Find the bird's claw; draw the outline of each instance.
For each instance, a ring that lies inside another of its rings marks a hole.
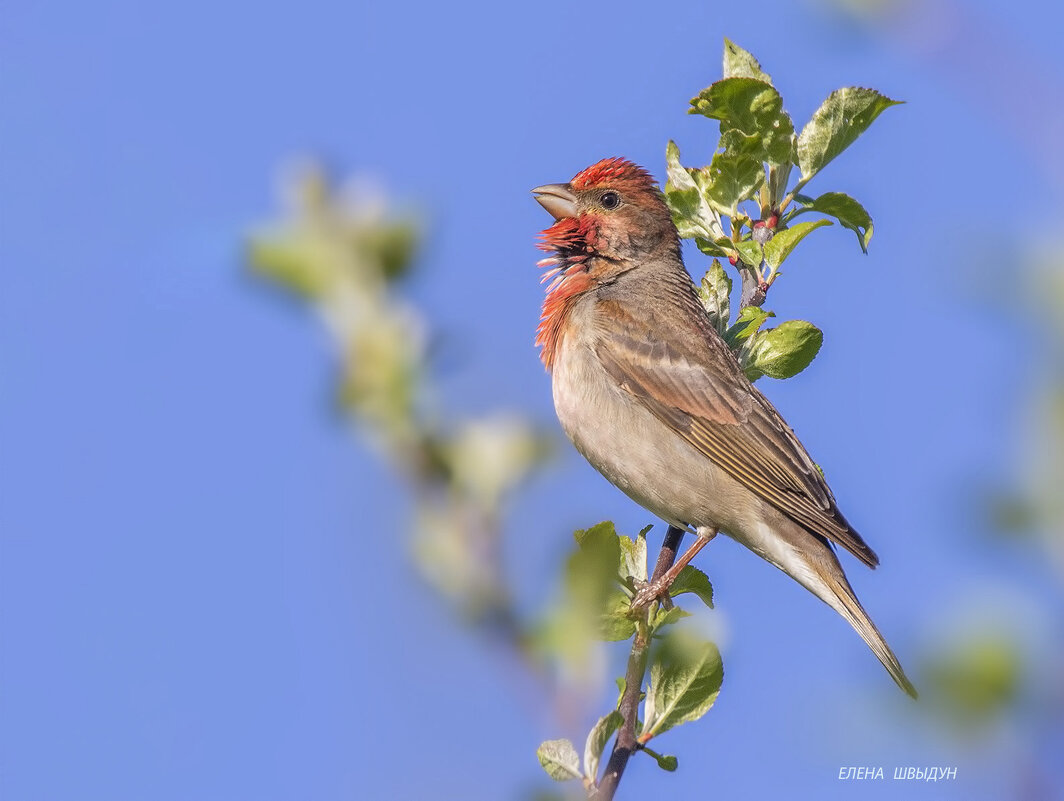
[[[667,587],[660,582],[649,583],[643,582],[632,599],[629,609],[629,615],[635,615],[640,614],[655,601],[659,601],[666,610],[673,608],[673,603]]]

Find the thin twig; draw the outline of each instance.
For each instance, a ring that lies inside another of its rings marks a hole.
[[[639,623],[628,661],[625,678],[625,685],[619,709],[624,719],[616,737],[610,757],[594,797],[595,801],[612,801],[630,756],[637,749],[637,737],[636,728],[640,698],[649,654],[650,637],[647,623],[643,620]],[[661,578],[674,563],[684,534],[684,530],[670,525],[665,537],[650,582],[654,582]]]

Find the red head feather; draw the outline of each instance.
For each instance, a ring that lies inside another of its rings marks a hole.
[[[555,252],[554,256],[541,261],[538,265],[549,268],[542,279],[551,281],[543,304],[541,320],[537,332],[536,344],[542,348],[541,357],[546,367],[550,369],[564,331],[564,323],[569,307],[576,297],[594,286],[594,280],[587,273],[587,260],[595,253],[599,238],[599,216],[593,213],[586,213],[576,217],[564,217],[541,233],[540,249]],[[573,190],[610,187],[627,192],[631,198],[643,192],[656,192],[654,179],[647,171],[627,159],[616,157],[602,160],[578,173],[569,184]]]
[[[655,184],[653,177],[643,168],[626,159],[619,157],[602,160],[578,173],[569,184],[576,189],[582,189],[605,186],[626,186],[633,189],[651,189]]]

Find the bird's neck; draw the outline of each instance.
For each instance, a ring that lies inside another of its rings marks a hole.
[[[622,291],[638,296],[651,295],[655,303],[668,305],[694,299],[695,306],[699,307],[692,281],[684,267],[678,249],[665,246],[647,260],[610,260],[599,258],[586,258],[577,263],[571,263],[554,278],[545,296],[535,342],[541,349],[541,359],[547,369],[552,370],[559,350],[563,343],[572,309],[581,296],[599,287],[608,292],[623,287]]]
[[[577,299],[596,285],[595,279],[584,269],[570,268],[568,272],[556,283],[551,286],[544,299],[535,344],[541,348],[541,359],[548,370],[552,370],[556,355],[562,344],[570,312]]]

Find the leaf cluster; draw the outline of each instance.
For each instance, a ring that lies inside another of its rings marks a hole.
[[[801,320],[788,320],[773,328],[763,329],[764,324],[774,313],[752,305],[742,308],[734,323],[729,325],[732,282],[719,261],[715,258],[698,288],[698,295],[717,330],[734,352],[748,378],[753,381],[763,376],[780,379],[790,378],[805,369],[817,354],[823,342],[822,332],[811,323]]]
[[[566,595],[572,608],[583,608],[586,619],[594,619],[597,638],[613,641],[633,640],[635,649],[645,649],[649,667],[649,681],[642,693],[642,712],[636,728],[640,750],[650,755],[663,770],[676,770],[676,757],[660,754],[646,745],[653,738],[681,724],[698,719],[707,712],[717,697],[724,672],[717,646],[676,623],[691,614],[675,604],[666,609],[656,604],[634,613],[630,608],[632,599],[648,580],[646,536],[649,526],[633,538],[618,535],[613,523],[605,522],[575,533],[577,546],[566,566]],[[543,742],[536,753],[546,773],[558,781],[581,779],[589,792],[597,786],[601,760],[607,743],[624,721],[620,708],[625,679],[619,678],[617,707],[598,719],[586,737],[582,758],[571,741],[564,739]],[[712,586],[705,573],[688,564],[680,573],[670,590],[672,597],[690,595],[712,608]]]
[[[522,625],[512,606],[507,580],[493,555],[497,552],[503,512],[510,494],[544,464],[552,443],[544,431],[513,414],[498,413],[458,418],[442,407],[433,379],[432,355],[440,341],[425,315],[403,295],[404,280],[415,277],[422,225],[417,218],[392,212],[380,198],[366,197],[334,183],[324,171],[312,167],[301,174],[288,192],[292,209],[280,220],[254,232],[248,243],[248,262],[255,275],[284,290],[288,296],[312,308],[331,334],[338,357],[337,407],[372,444],[375,452],[399,470],[412,494],[407,506],[413,559],[421,575],[473,623],[512,631]],[[525,632],[516,630],[512,639],[518,642]]]
[[[719,122],[720,137],[710,164],[698,168],[681,165],[679,147],[671,140],[666,147],[667,181],[664,194],[681,237],[693,239],[701,252],[716,259],[701,284],[702,299],[720,332],[732,346],[751,380],[761,377],[789,378],[808,366],[822,344],[822,332],[806,321],[787,321],[775,329],[759,330],[771,312],[750,311],[752,306],[760,307],[786,260],[811,232],[836,222],[854,232],[864,253],[874,232],[871,216],[855,198],[840,192],[827,192],[815,197],[801,193],[806,184],[859,137],[886,108],[899,103],[870,88],[850,87],[833,91],[798,132],[773,82],[752,54],[725,39],[722,78],[692,98],[690,112]],[[743,292],[743,311],[732,325],[728,304],[731,283],[717,259],[727,259],[751,289]],[[819,214],[820,219],[796,220],[800,215]]]

